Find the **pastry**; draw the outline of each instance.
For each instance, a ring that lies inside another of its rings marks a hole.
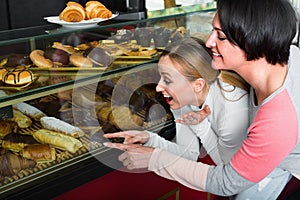
[[[19,103],[15,104],[14,103],[13,108],[18,110],[24,114],[30,117],[36,121],[39,121],[41,117],[45,116],[47,115],[40,110],[33,106],[23,102]]]
[[[68,53],[69,54],[73,54],[78,52],[78,50],[72,46],[71,45],[67,45],[60,42],[53,42],[52,48],[59,49],[64,51]]]
[[[90,1],[86,3],[85,8],[86,13],[87,17],[87,19],[100,18],[111,18],[112,16],[112,12],[108,9],[101,3],[98,1]]]
[[[8,152],[1,156],[0,157],[0,176],[11,176],[18,173],[19,172],[23,169],[33,168],[36,164],[37,163],[33,160],[24,158],[21,156],[17,155]]]
[[[52,68],[53,66],[53,62],[49,59],[45,58],[44,55],[45,52],[42,50],[36,49],[31,52],[29,56],[30,56],[30,58],[34,65],[38,66],[36,67],[45,68]]]
[[[69,1],[64,9],[59,15],[59,19],[68,22],[79,22],[86,19],[86,15],[85,10],[79,3],[71,1]]]
[[[112,111],[112,109],[110,103],[106,103],[102,105],[100,106],[102,107],[95,108],[99,111],[97,113],[98,119],[99,119],[103,122],[108,122],[110,117],[110,115]]]
[[[62,133],[69,136],[76,138],[82,137],[84,134],[84,133],[81,129],[61,120],[54,117],[42,117],[40,120],[42,126],[46,129]]]
[[[7,135],[11,133],[16,133],[18,130],[18,125],[15,121],[5,120],[0,120],[0,139],[4,138]]]
[[[109,66],[113,61],[113,60],[110,54],[105,50],[99,47],[92,47],[88,49],[85,52],[86,57],[92,61],[96,66]]]
[[[61,66],[68,65],[69,63],[69,54],[65,51],[60,49],[52,48],[47,48],[44,53],[44,57],[47,59],[51,60],[53,63],[54,67],[56,66],[60,67]]]
[[[70,64],[74,65],[75,67],[84,68],[92,68],[93,66],[93,62],[88,58],[79,53],[75,53],[71,55],[70,56]]]
[[[13,116],[12,120],[16,122],[18,125],[18,127],[23,128],[27,128],[31,126],[32,122],[32,121],[29,117],[18,110],[14,109],[13,110]]]
[[[157,50],[154,48],[149,49],[145,48],[141,48],[141,49],[134,51],[125,51],[124,54],[130,56],[151,56],[157,53]]]
[[[24,54],[19,54],[14,53],[10,54],[4,57],[7,59],[3,65],[4,67],[9,68],[13,68],[19,66],[27,66],[32,64],[32,63],[28,55]]]
[[[39,143],[31,136],[33,135],[25,135],[17,133],[12,133],[10,134],[9,134],[3,138],[2,145],[3,148],[14,152],[19,152],[25,147],[31,144],[35,144]]]
[[[50,162],[55,160],[56,159],[56,155],[55,148],[48,146],[50,145],[44,144],[34,144],[24,147],[19,154],[25,158],[33,160],[37,162],[38,163]]]
[[[43,144],[47,144],[51,145],[56,148],[68,151],[72,153],[76,153],[83,145],[80,140],[77,139],[71,136],[66,135],[58,132],[45,129],[39,129],[33,133],[33,137],[39,142]]]
[[[2,82],[3,82],[8,85],[17,86],[22,86],[27,84],[33,82],[34,78],[34,75],[31,70],[28,69],[28,67],[20,66],[17,67],[13,69],[7,69],[2,75]]]
[[[135,114],[133,114],[127,106],[117,106],[112,109],[112,112],[109,117],[109,121],[115,126],[122,130],[127,130],[134,129],[141,130],[143,125],[143,118]]]

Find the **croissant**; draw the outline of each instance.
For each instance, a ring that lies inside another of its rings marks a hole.
[[[78,3],[76,2],[71,1],[69,2],[68,2],[66,7],[59,15],[60,20],[62,20],[68,22],[79,22],[85,19],[86,17],[85,9]]]
[[[7,135],[11,133],[16,133],[18,130],[18,126],[17,122],[13,121],[5,120],[1,120],[0,123],[0,139],[4,138]]]
[[[21,157],[23,156],[16,155],[12,153],[6,153],[0,157],[0,176],[10,176],[15,174],[19,172],[20,170],[29,168],[33,168],[36,164],[36,162],[32,160]]]
[[[87,2],[85,7],[87,18],[87,19],[100,18],[108,18],[112,17],[112,12],[108,9],[101,3],[97,1],[91,1]]]

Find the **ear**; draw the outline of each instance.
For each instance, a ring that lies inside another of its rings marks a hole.
[[[196,79],[194,82],[193,80],[193,84],[194,92],[196,93],[200,93],[202,91],[206,84],[206,82],[203,78],[200,78]]]

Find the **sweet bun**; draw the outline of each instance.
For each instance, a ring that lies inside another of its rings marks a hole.
[[[43,68],[52,68],[53,66],[53,62],[49,59],[45,58],[44,54],[46,53],[42,50],[36,49],[31,52],[29,56],[30,56],[31,61],[38,67]]]
[[[69,63],[69,54],[65,51],[60,49],[52,48],[47,48],[44,53],[44,57],[47,59],[50,59],[53,63],[57,63],[59,65],[68,65]]]
[[[6,84],[16,86],[21,86],[29,83],[33,81],[34,80],[34,76],[32,72],[33,71],[31,71],[25,67],[18,68],[18,67],[16,68],[11,70],[7,70],[3,75],[2,77],[2,81]]]
[[[84,68],[92,68],[93,66],[93,62],[88,58],[79,53],[75,53],[71,55],[70,56],[70,64],[74,65],[75,67]]]
[[[112,17],[112,12],[108,9],[101,3],[97,1],[90,1],[86,3],[85,8],[86,13],[87,17],[87,19],[100,18],[108,18]]]
[[[24,66],[31,65],[32,63],[32,62],[29,57],[28,55],[24,54],[19,54],[13,53],[6,56],[7,60],[4,66],[7,68],[8,67]]]
[[[112,59],[111,55],[108,52],[101,48],[97,47],[92,47],[88,49],[87,49],[85,53],[87,58],[89,58],[95,65],[102,66],[107,66],[111,64],[113,60]]]
[[[60,20],[62,20],[68,22],[79,22],[83,20],[85,20],[86,16],[85,10],[79,3],[71,1],[70,0],[67,4],[67,6],[59,15]]]

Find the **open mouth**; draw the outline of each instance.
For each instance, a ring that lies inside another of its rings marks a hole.
[[[169,96],[164,96],[164,98],[165,98],[167,103],[169,104],[173,99],[173,97]]]

